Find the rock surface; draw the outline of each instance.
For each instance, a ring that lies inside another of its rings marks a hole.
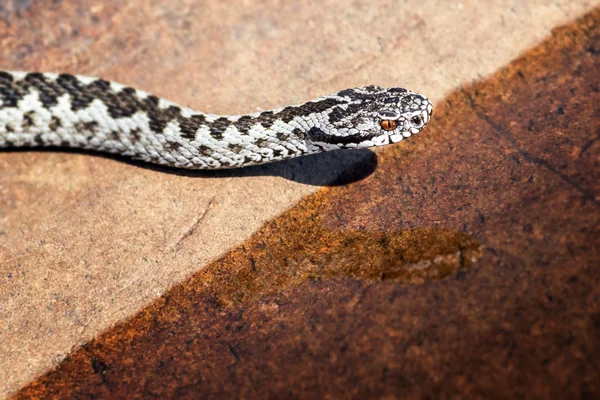
[[[490,78],[455,91],[437,105],[431,126],[415,139],[378,153],[340,153],[229,174],[175,174],[113,159],[80,154],[47,152],[0,152],[0,301],[0,379],[4,395],[53,366],[57,367],[22,390],[19,396],[130,395],[299,396],[485,396],[534,394],[540,397],[598,395],[599,320],[599,148],[600,16],[597,11],[555,32],[551,38]],[[401,7],[364,1],[341,9],[334,4],[247,2],[248,7],[181,1],[176,8],[154,1],[88,3],[81,1],[44,7],[18,1],[0,11],[3,20],[0,35],[3,68],[77,72],[121,81],[208,112],[233,113],[303,101],[319,94],[367,82],[390,86],[400,82],[439,101],[459,84],[490,73],[548,34],[548,29],[588,9],[587,2],[564,2],[561,7],[533,2],[517,8],[425,1]],[[350,182],[365,177],[352,185],[322,190],[266,225],[242,245],[263,223],[315,190],[315,184]],[[213,264],[205,265],[233,246],[239,246]],[[128,321],[106,329],[150,304]],[[63,358],[104,329],[105,333]]]

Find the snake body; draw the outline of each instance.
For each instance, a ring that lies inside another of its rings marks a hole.
[[[167,166],[190,169],[214,169],[235,168],[281,160],[324,151],[386,145],[398,142],[419,132],[429,121],[433,106],[426,97],[402,88],[384,88],[377,86],[368,86],[344,90],[297,105],[244,115],[222,116],[195,111],[139,90],[102,79],[64,74],[11,72],[0,72],[0,148],[47,147],[82,149],[116,154]]]

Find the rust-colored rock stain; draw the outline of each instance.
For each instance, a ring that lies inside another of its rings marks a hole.
[[[250,241],[195,276],[184,285],[190,289],[200,287],[220,305],[233,305],[242,301],[253,300],[268,295],[275,295],[285,289],[311,281],[344,277],[411,284],[442,279],[464,271],[475,263],[481,252],[479,244],[466,234],[454,231],[442,231],[434,229],[415,229],[396,233],[392,232],[330,231],[323,229],[319,215],[327,197],[322,193],[311,197],[285,215],[269,224]]]
[[[23,389],[17,397],[182,397],[367,398],[479,397],[590,398],[600,395],[600,199],[600,13],[597,9],[569,26],[554,30],[552,37],[492,77],[457,92],[436,107],[431,125],[417,138],[379,153],[379,166],[373,175],[355,184],[323,190],[270,223],[246,243],[163,296],[159,301],[72,353],[60,366]]]

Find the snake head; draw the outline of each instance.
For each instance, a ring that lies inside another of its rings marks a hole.
[[[322,150],[332,150],[338,148],[358,148],[385,145],[398,142],[420,132],[430,120],[433,108],[431,102],[424,96],[402,88],[384,88],[377,86],[366,86],[342,91],[327,97],[341,101],[327,113],[327,121],[324,121],[323,126],[312,130],[309,134],[311,141],[319,143]]]

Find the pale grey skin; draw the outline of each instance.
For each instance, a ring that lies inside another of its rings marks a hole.
[[[101,79],[63,74],[6,72],[0,72],[0,148],[43,147],[76,148],[111,153],[172,167],[191,169],[215,169],[236,168],[282,160],[313,153],[341,149],[362,148],[396,143],[421,131],[429,121],[433,109],[430,101],[422,95],[400,88],[386,88],[371,86],[349,89],[315,99],[302,104],[258,113],[234,116],[221,116],[194,111],[135,89]]]

